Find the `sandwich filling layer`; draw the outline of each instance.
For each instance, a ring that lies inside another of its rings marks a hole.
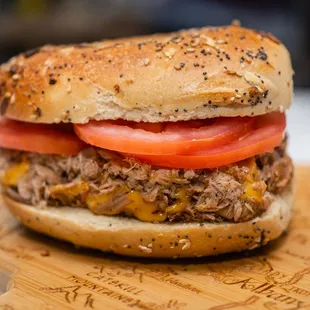
[[[28,152],[1,149],[0,156],[0,168],[2,172],[2,183],[5,193],[14,199],[23,203],[43,208],[49,206],[67,206],[85,208],[98,215],[106,215],[134,217],[142,221],[153,222],[173,221],[194,222],[240,222],[250,220],[262,214],[271,204],[275,195],[281,193],[290,182],[293,172],[292,162],[286,153],[286,139],[271,153],[266,153],[226,166],[214,169],[168,169],[147,165],[133,159],[127,159],[114,152],[92,147],[85,149],[75,156],[47,155]]]

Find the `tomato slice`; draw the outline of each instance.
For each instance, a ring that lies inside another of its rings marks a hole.
[[[3,118],[0,118],[0,147],[18,150],[47,154],[72,155],[76,154],[82,150],[86,145],[73,132],[66,129],[59,125],[35,124],[16,121]]]
[[[145,123],[138,123],[122,121],[92,121],[86,124],[75,124],[74,128],[76,133],[81,139],[87,143],[98,147],[121,152],[131,153],[145,155],[156,155],[179,154],[196,151],[202,149],[212,148],[229,143],[237,138],[242,136],[252,128],[254,121],[252,117],[237,117],[233,118],[219,118],[212,120],[193,121],[172,123],[159,123],[155,124]]]
[[[229,144],[210,149],[205,149],[187,154],[167,155],[146,155],[126,154],[125,157],[133,157],[152,165],[171,168],[197,169],[210,168],[214,168],[226,165],[263,153],[271,151],[281,143],[286,125],[285,114],[276,112],[261,116],[255,117],[255,128],[247,134],[233,142]]]

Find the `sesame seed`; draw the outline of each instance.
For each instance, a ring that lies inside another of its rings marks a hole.
[[[20,79],[20,75],[16,73],[16,74],[13,75],[12,78],[14,81],[18,81],[16,80]]]
[[[165,50],[164,49],[163,53],[166,57],[170,59],[175,55],[176,51],[177,50],[173,48],[169,48]]]
[[[181,62],[183,63],[176,64],[175,63],[174,68],[179,71],[180,70],[185,66],[185,63]]]
[[[199,45],[199,39],[194,39],[190,41],[190,43],[191,47],[195,47]]]
[[[150,61],[147,57],[146,60],[145,58],[143,62],[145,66],[149,65],[150,63]]]
[[[180,36],[175,36],[171,38],[171,40],[172,42],[177,44],[178,43],[182,41],[184,39]]]
[[[188,53],[192,53],[196,51],[195,50],[194,48],[187,48],[186,52]]]
[[[72,92],[72,88],[71,84],[68,84],[67,91],[67,93],[71,93]]]

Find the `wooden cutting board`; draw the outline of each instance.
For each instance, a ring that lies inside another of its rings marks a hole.
[[[20,226],[9,214],[1,202],[0,233],[0,304],[0,309],[10,310],[19,309],[105,309],[186,310],[263,309],[272,310],[285,309],[289,310],[310,308],[310,167],[298,167],[297,172],[297,191],[294,217],[288,232],[272,244],[252,252],[207,258],[168,261],[128,258],[120,257],[95,251],[78,249],[69,244],[36,234]]]

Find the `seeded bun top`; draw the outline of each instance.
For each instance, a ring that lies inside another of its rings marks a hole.
[[[293,82],[290,56],[283,44],[271,35],[233,25],[225,27],[193,29],[172,33],[120,39],[78,45],[58,46],[47,46],[21,54],[0,67],[0,92],[1,114],[9,118],[30,122],[53,123],[63,122],[84,123],[92,119],[114,119],[121,118],[129,120],[150,122],[171,121],[228,116],[256,115],[288,108],[291,103]]]

